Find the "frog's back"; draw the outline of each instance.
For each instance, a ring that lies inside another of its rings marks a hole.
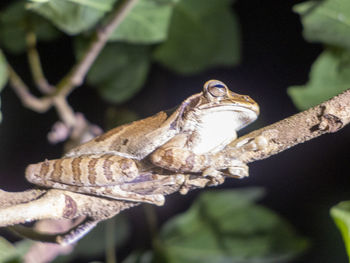
[[[73,149],[66,154],[67,157],[78,156],[88,154],[104,154],[109,153],[125,157],[136,159],[141,159],[154,149],[158,143],[154,141],[152,134],[155,133],[163,134],[159,137],[165,137],[160,140],[169,140],[167,132],[167,127],[163,127],[169,116],[164,112],[159,112],[159,113],[150,117],[117,127]]]

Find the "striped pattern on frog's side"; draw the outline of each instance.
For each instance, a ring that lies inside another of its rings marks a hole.
[[[109,154],[103,155],[84,155],[76,157],[66,158],[51,160],[29,165],[26,170],[26,177],[29,182],[46,187],[50,186],[55,182],[63,184],[78,186],[94,186],[119,185],[132,180],[138,176],[139,172],[137,166],[133,160]]]

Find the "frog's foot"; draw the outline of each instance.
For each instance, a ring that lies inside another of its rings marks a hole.
[[[228,176],[239,179],[242,179],[249,176],[249,168],[245,163],[241,163],[239,164],[234,166],[228,167],[227,172],[228,170]]]
[[[269,141],[264,134],[258,136],[254,138],[247,138],[243,140],[239,141],[235,147],[237,148],[241,148],[247,151],[262,151],[268,148],[269,146]],[[269,134],[268,137],[275,138],[273,137],[277,136],[278,132],[274,130],[268,132],[273,134]]]
[[[105,197],[118,200],[137,202],[144,203],[148,203],[160,206],[164,205],[165,199],[164,195],[160,194],[155,194],[144,192],[135,191],[135,189],[129,188],[125,186],[115,185],[110,186],[81,186],[73,188],[72,192],[77,192],[82,193]],[[70,190],[70,188],[66,186],[66,190]]]
[[[179,190],[180,194],[184,195],[188,193],[191,189],[199,188],[203,188],[206,187],[211,180],[211,179],[200,176],[188,175],[182,175],[186,178],[185,179]]]
[[[210,178],[210,181],[206,184],[209,186],[216,186],[221,184],[224,183],[225,177],[223,173],[222,172],[210,167],[210,168],[205,169],[202,173],[202,176],[205,177]]]

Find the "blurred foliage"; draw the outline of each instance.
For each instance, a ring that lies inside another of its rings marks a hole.
[[[155,61],[179,73],[188,74],[196,73],[214,66],[231,66],[239,63],[240,53],[240,39],[237,19],[231,8],[232,0],[140,0],[109,39],[110,43],[104,49],[91,69],[87,79],[88,83],[97,88],[102,97],[111,102],[122,103],[134,96],[142,87],[146,81],[150,66]],[[120,0],[104,0],[100,1],[84,0],[50,0],[44,1],[28,0],[25,9],[25,1],[17,1],[11,4],[0,16],[0,42],[5,49],[17,53],[25,50],[25,33],[33,29],[39,40],[53,40],[60,34],[52,25],[64,33],[71,35],[78,35],[76,42],[86,42],[76,45],[77,58],[82,57],[94,35],[94,30],[101,24],[105,24],[108,19],[114,3],[120,4]]]
[[[350,261],[350,201],[344,201],[333,207],[332,207],[331,211],[331,215],[333,219],[340,231],[344,240],[347,253],[349,258],[349,263]]]
[[[299,110],[303,110],[320,103],[325,100],[330,98],[349,88],[350,88],[349,76],[350,70],[350,1],[346,0],[326,0],[324,1],[309,1],[299,4],[294,7],[294,11],[300,15],[304,30],[303,31],[305,39],[311,42],[319,42],[324,43],[326,47],[324,51],[315,61],[311,69],[309,82],[305,85],[301,86],[294,86],[289,88],[288,93]]]
[[[334,96],[349,88],[350,88],[350,52],[343,49],[327,48],[316,60],[312,66],[308,83],[302,86],[293,86],[288,89],[288,93],[293,99],[293,101],[298,108],[302,110],[306,109]]]
[[[27,11],[25,7],[25,1],[14,1],[4,10],[0,14],[0,43],[3,48],[7,51],[17,54],[24,51],[26,47],[26,33],[32,31],[36,34],[38,41],[48,41],[56,39],[60,34],[58,30],[56,29],[49,23],[39,16]]]
[[[114,4],[115,0],[101,0],[97,1],[85,0],[80,1],[62,0],[49,0],[51,1],[40,2],[34,1],[27,7],[32,11],[46,18],[55,25],[66,34],[73,35],[81,33],[95,26],[98,21],[103,18],[106,13],[112,9]]]
[[[102,51],[89,72],[87,76],[87,82],[92,85],[98,88],[98,92],[105,100],[117,103],[121,103],[129,99],[137,93],[142,87],[147,77],[150,65],[149,46],[134,45],[130,45],[122,43],[109,43]]]
[[[248,188],[239,190],[215,190],[202,193],[196,200],[188,211],[171,219],[162,227],[157,245],[153,254],[149,252],[145,254],[136,252],[128,257],[124,263],[141,262],[186,262],[190,263],[201,262],[230,262],[249,263],[253,262],[276,263],[288,262],[307,247],[307,241],[297,235],[290,225],[272,211],[255,203],[264,195],[261,188]]]
[[[110,37],[110,41],[123,41],[131,43],[144,44],[148,44],[160,42],[166,40],[168,33],[168,29],[173,8],[177,0],[140,0],[138,2],[127,17]]]
[[[320,42],[328,45],[341,47],[350,49],[350,1],[346,0],[326,0],[324,1],[309,1],[296,5],[293,9],[301,16],[301,20],[304,27],[304,31],[303,34],[306,40],[313,42]]]
[[[170,25],[168,39],[156,48],[154,54],[155,60],[178,73],[189,74],[197,73],[214,66],[223,65],[234,65],[238,63],[240,58],[240,41],[239,36],[238,23],[235,16],[230,9],[231,0],[222,0],[218,1],[206,0],[182,0],[174,7],[174,11]]]
[[[30,248],[33,242],[28,240],[20,241],[14,244],[12,244],[5,239],[1,237],[0,238],[0,263],[17,263],[23,262],[23,258],[24,256]]]

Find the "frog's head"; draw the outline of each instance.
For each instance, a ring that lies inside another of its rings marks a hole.
[[[259,105],[252,99],[246,95],[241,95],[231,91],[228,88],[223,82],[216,80],[209,80],[204,84],[203,91],[203,97],[200,105],[198,105],[198,109],[202,110],[203,112],[208,113],[214,111],[214,112],[225,111],[234,112],[241,115],[242,119],[243,125],[244,126],[252,122],[258,117],[259,113]]]
[[[198,140],[198,147],[202,149],[197,152],[203,152],[220,148],[232,140],[236,138],[236,131],[244,127],[254,121],[259,114],[259,107],[257,103],[248,96],[235,93],[229,90],[227,86],[223,82],[216,80],[209,80],[204,84],[203,91],[188,98],[183,104],[182,125],[183,130],[196,135],[195,136]]]
[[[218,122],[234,121],[236,125],[235,129],[238,130],[252,122],[259,116],[259,107],[257,103],[247,95],[242,95],[232,92],[228,88],[223,82],[216,80],[208,80],[203,87],[203,92],[193,95],[184,102],[183,119],[194,118],[199,122],[206,121],[208,116],[215,117]]]

